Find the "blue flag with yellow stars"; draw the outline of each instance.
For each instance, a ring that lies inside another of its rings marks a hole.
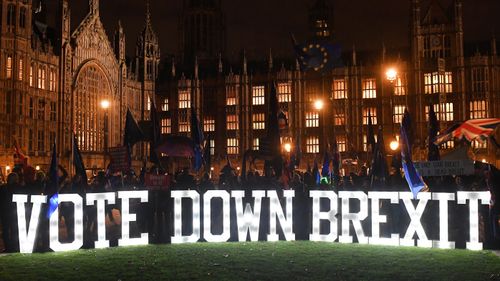
[[[313,70],[319,72],[325,72],[330,70],[336,67],[342,66],[341,55],[341,48],[339,44],[333,44],[325,42],[311,42],[303,44],[297,44],[292,35],[292,40],[297,57],[302,71]]]

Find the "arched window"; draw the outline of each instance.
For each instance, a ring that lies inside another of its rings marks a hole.
[[[14,4],[10,4],[8,5],[7,14],[7,25],[10,27],[14,27],[15,25],[16,19],[15,6]]]
[[[23,28],[24,29],[26,25],[26,9],[27,8],[23,7],[20,9],[19,24],[20,28]]]

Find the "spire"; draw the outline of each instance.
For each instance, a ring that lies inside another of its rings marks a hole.
[[[268,62],[269,66],[269,70],[271,71],[273,67],[273,59],[272,50],[270,47],[269,52],[269,58]]]
[[[495,34],[493,34],[491,40],[491,50],[492,56],[497,56],[497,49],[496,38]]]
[[[357,56],[356,52],[355,45],[353,45],[352,58],[353,67],[354,66],[358,65],[357,64]]]
[[[92,14],[97,15],[99,12],[99,0],[89,0],[89,6],[90,14]]]
[[[219,59],[218,62],[218,73],[222,73],[223,71],[222,55],[223,54],[219,53],[218,58]]]
[[[150,4],[149,0],[146,0],[146,23],[149,24],[151,23],[151,17],[150,8]]]
[[[198,73],[199,75],[198,68],[199,68],[198,63],[198,58],[196,55],[195,59],[194,74],[194,78],[197,79],[198,79]]]
[[[247,75],[247,64],[246,51],[244,48],[243,53],[243,74],[246,75]]]
[[[173,56],[172,60],[171,69],[171,73],[172,77],[176,77],[176,68],[175,63],[175,59]]]

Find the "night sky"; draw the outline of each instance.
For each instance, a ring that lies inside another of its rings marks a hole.
[[[289,33],[294,33],[299,41],[307,36],[307,9],[316,0],[223,0],[223,9],[227,16],[228,54],[231,58],[245,47],[250,57],[265,56],[271,47],[275,56],[289,56],[292,52],[290,44]],[[358,50],[380,49],[384,41],[388,49],[403,47],[408,45],[408,31],[410,0],[331,0],[334,6],[334,17],[335,41],[339,42],[345,49],[351,49],[354,44]],[[101,0],[101,17],[109,35],[113,34],[119,18],[121,19],[127,38],[127,53],[133,56],[137,36],[144,26],[145,0]],[[500,39],[500,0],[464,0],[465,41],[488,41],[493,33]],[[152,17],[155,30],[159,37],[162,56],[176,53],[178,48],[177,22],[181,9],[182,0],[151,0]],[[87,12],[88,0],[71,0],[73,26],[77,24]],[[440,0],[446,8],[452,0]],[[424,4],[431,0],[421,0]]]

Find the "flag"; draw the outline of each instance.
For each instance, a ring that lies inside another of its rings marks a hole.
[[[132,148],[134,144],[144,139],[144,135],[138,124],[134,118],[130,110],[131,109],[127,109],[126,120],[124,136],[124,145],[128,146]]]
[[[202,156],[202,152],[203,138],[204,138],[202,129],[200,123],[196,114],[196,111],[193,105],[191,107],[191,137],[193,141],[195,155],[193,159],[193,164],[195,172],[200,170],[203,163]]]
[[[428,161],[436,161],[440,160],[439,148],[433,141],[437,136],[440,130],[439,122],[438,122],[436,114],[434,110],[434,106],[430,104],[429,117],[429,127],[428,148]]]
[[[76,135],[73,132],[73,162],[75,169],[75,174],[80,176],[85,187],[86,185],[87,187],[88,181],[85,167],[84,166],[83,159],[80,152],[78,147]]]
[[[49,207],[47,211],[47,217],[49,220],[51,216],[57,208],[59,203],[58,192],[59,186],[58,169],[58,165],[56,147],[56,143],[53,144],[53,149],[50,167],[49,170],[49,181],[47,190],[46,194],[49,199]]]
[[[268,129],[266,138],[269,143],[270,147],[270,152],[274,155],[278,155],[280,151],[280,135],[278,119],[278,114],[279,106],[277,98],[277,92],[275,83],[273,82],[271,85],[270,97],[269,108],[269,114],[267,126]]]
[[[316,185],[319,185],[321,180],[321,178],[318,165],[317,160],[315,160],[314,165],[314,167],[312,171],[313,177],[315,181]]]
[[[14,142],[14,164],[22,167],[25,168],[28,166],[28,159],[22,152],[16,139]]]
[[[288,130],[289,124],[288,125],[288,120],[285,113],[282,111],[280,111],[278,115],[278,119],[279,129],[280,131],[284,131]]]
[[[371,174],[375,177],[382,180],[386,180],[388,176],[387,164],[385,156],[386,156],[385,146],[384,143],[383,132],[382,128],[379,128],[378,136],[377,139],[377,143],[374,150],[372,164]]]
[[[409,112],[405,111],[400,131],[400,133],[402,164],[406,180],[413,195],[416,200],[417,195],[422,189],[426,188],[426,185],[416,169],[412,161],[412,151],[411,153],[412,146],[409,138],[411,126],[411,122]]]
[[[324,156],[322,169],[321,176],[324,177],[329,177],[330,175],[330,159],[328,153],[329,152],[325,152]]]
[[[372,153],[373,154],[375,147],[376,143],[374,135],[372,119],[370,110],[368,113],[367,137],[367,145]],[[373,158],[373,155],[372,156]]]
[[[155,103],[153,98],[151,103],[150,118],[150,119],[152,126],[151,138],[150,149],[150,161],[156,164],[160,165],[159,157],[157,152],[156,149],[160,142],[161,134],[161,129],[158,114]]]
[[[439,145],[448,141],[455,139],[460,140],[464,139],[470,142],[477,139],[485,141],[489,136],[491,136],[495,129],[500,123],[500,118],[490,118],[488,119],[477,119],[469,120],[460,124],[457,124],[448,129],[442,134],[439,135],[434,143],[434,144]]]
[[[302,71],[313,70],[319,72],[325,72],[334,68],[342,65],[341,58],[341,48],[339,44],[333,44],[325,42],[310,42],[303,44],[298,44],[292,34],[292,42],[295,52],[300,64]]]
[[[207,137],[205,141],[205,144],[203,154],[203,159],[205,170],[206,173],[210,173],[211,167],[211,136],[209,135],[207,135]]]

